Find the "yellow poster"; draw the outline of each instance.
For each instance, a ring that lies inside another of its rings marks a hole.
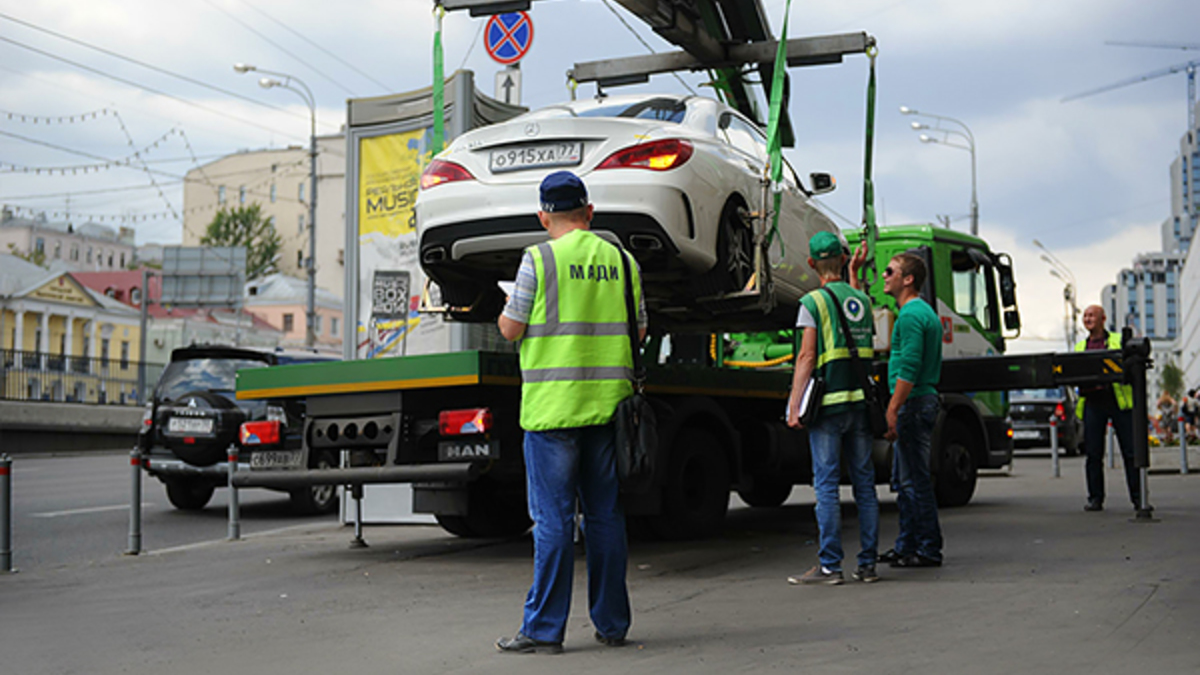
[[[359,204],[359,236],[376,233],[392,238],[415,232],[415,215],[413,207],[417,196],[421,166],[421,140],[425,133],[424,128],[407,132],[360,139]]]

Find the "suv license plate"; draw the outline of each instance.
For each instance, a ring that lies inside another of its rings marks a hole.
[[[493,173],[499,173],[537,168],[577,165],[581,163],[583,142],[555,142],[526,145],[519,147],[492,151],[489,156],[489,170]]]
[[[438,455],[439,461],[472,461],[499,458],[499,441],[493,440],[477,439],[479,440],[462,439],[464,440],[440,441],[438,447]]]
[[[250,460],[250,468],[255,469],[288,469],[301,467],[302,454],[300,450],[293,451],[257,451],[252,454]]]
[[[168,420],[167,430],[171,433],[202,434],[208,434],[212,432],[214,424],[214,420],[210,418],[199,418],[173,417]]]
[[[1038,430],[1014,430],[1013,435],[1014,440],[1034,439],[1038,439],[1041,435]]]

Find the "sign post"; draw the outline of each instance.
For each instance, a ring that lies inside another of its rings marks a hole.
[[[527,13],[522,11],[490,16],[484,30],[484,45],[489,57],[508,68],[497,73],[495,81],[495,98],[507,104],[516,105],[520,103],[521,93],[521,73],[519,63],[526,55],[531,47],[533,35],[533,24]]]

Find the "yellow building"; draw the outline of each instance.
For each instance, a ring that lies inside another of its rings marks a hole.
[[[17,400],[42,400],[133,404],[140,398],[137,389],[139,360],[140,316],[138,311],[81,285],[67,272],[51,272],[11,255],[0,254],[0,349],[4,350],[0,370],[0,397]]]

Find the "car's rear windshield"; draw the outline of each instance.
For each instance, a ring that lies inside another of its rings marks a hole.
[[[549,107],[529,113],[525,117],[542,119],[547,118],[580,117],[591,118],[612,117],[654,120],[675,123],[682,123],[686,114],[686,103],[682,100],[670,98],[653,98],[631,103],[627,102],[618,104],[604,105],[578,110],[566,105]]]
[[[267,367],[267,362],[249,359],[207,358],[199,358],[170,363],[165,369],[156,388],[156,399],[162,402],[175,400],[188,393],[198,391],[207,391],[215,393],[229,393],[234,391],[236,384],[235,375],[239,369]]]

